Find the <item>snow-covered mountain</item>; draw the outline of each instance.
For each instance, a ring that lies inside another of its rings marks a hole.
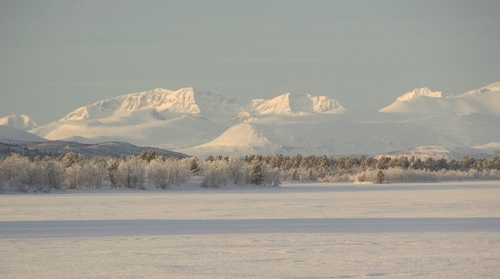
[[[418,159],[424,160],[428,158],[443,158],[449,160],[453,159],[458,161],[465,157],[482,158],[486,158],[490,157],[494,155],[498,156],[498,152],[484,152],[481,150],[465,147],[457,147],[435,146],[418,146],[406,150],[391,152],[383,154],[376,155],[375,158],[385,157],[398,158],[405,156],[409,158],[414,157]]]
[[[471,148],[482,145],[491,146],[500,141],[500,99],[499,82],[491,85],[459,95],[443,98],[442,92],[432,91],[427,88],[417,89],[402,95],[395,103],[381,110],[379,114],[360,113],[338,107],[342,113],[334,115],[314,114],[303,113],[312,110],[294,108],[287,93],[270,100],[254,100],[253,104],[258,116],[255,120],[235,125],[213,140],[201,145],[180,150],[185,153],[202,155],[217,154],[237,154],[241,155],[254,153],[265,154],[332,154],[339,155],[384,153],[410,149],[417,146],[439,146],[447,148],[448,152],[427,152],[436,156],[456,157],[462,154],[477,154],[481,156],[494,153],[491,148],[487,149]],[[273,117],[263,118],[263,116],[271,113]],[[307,98],[303,95],[294,99]]]
[[[379,110],[380,112],[389,113],[409,113],[430,114],[447,113],[470,114],[476,113],[500,115],[500,81],[484,87],[455,96],[451,95],[444,98],[441,92],[433,92],[427,88],[416,89],[397,98],[395,102]]]
[[[313,96],[309,94],[295,94],[287,93],[269,100],[261,99],[256,99],[252,101],[252,106],[259,114],[266,115],[272,114],[273,115],[298,115],[306,113],[340,113],[345,112],[345,110],[338,101],[329,98],[325,96]]]
[[[32,130],[36,134],[51,140],[74,140],[89,143],[108,141],[124,141],[143,146],[156,146],[162,148],[175,149],[204,143],[218,136],[231,125],[249,120],[253,118],[252,114],[246,111],[240,103],[235,98],[228,98],[216,93],[208,91],[195,91],[191,88],[184,88],[176,91],[160,89],[124,95],[94,103],[94,104],[80,108],[70,113],[60,120]]]
[[[0,141],[10,140],[19,141],[25,141],[40,142],[47,141],[43,138],[38,136],[20,129],[5,125],[0,125]]]
[[[285,94],[270,100],[254,100],[250,104],[246,104],[234,98],[226,97],[214,92],[206,91],[196,91],[192,88],[184,88],[176,91],[161,89],[123,95],[102,101],[77,109],[58,121],[33,129],[32,132],[49,140],[71,140],[89,143],[93,143],[105,141],[123,141],[142,146],[154,146],[167,149],[180,150],[204,144],[218,137],[232,126],[257,120],[261,116],[323,114],[340,113],[346,110],[337,101],[323,96]]]
[[[0,118],[0,125],[8,126],[25,131],[33,129],[37,127],[38,127],[38,125],[26,115],[11,115]]]
[[[150,146],[172,150],[195,156],[217,155],[274,154],[280,153],[288,155],[303,154],[353,155],[358,154],[373,155],[411,149],[420,146],[438,146],[455,150],[475,150],[492,154],[492,147],[500,141],[500,82],[485,87],[454,96],[443,97],[443,93],[426,88],[416,89],[401,96],[393,103],[377,112],[364,112],[344,108],[338,101],[325,96],[286,93],[270,99],[256,99],[247,103],[209,91],[198,91],[191,88],[185,88],[175,91],[159,89],[123,95],[79,108],[59,120],[44,126],[33,128],[30,132],[49,140],[70,140],[85,143],[94,143],[110,141],[121,141],[140,146]]]
[[[196,91],[192,88],[185,88],[175,91],[158,88],[153,90],[143,92],[128,94],[105,100],[77,109],[66,116],[60,121],[76,121],[94,119],[98,119],[103,123],[123,123],[128,125],[132,122],[142,123],[146,121],[165,120],[180,115],[190,115],[203,117],[217,123],[226,124],[247,120],[252,117],[248,112],[244,111],[236,99],[232,98],[228,98],[216,93],[208,91]]]
[[[500,138],[500,118],[496,116],[482,115],[437,115],[418,118],[394,119],[387,117],[381,121],[353,121],[345,117],[321,117],[313,116],[290,119],[259,119],[251,122],[239,124],[230,128],[219,137],[205,144],[185,149],[179,149],[182,153],[204,155],[215,154],[275,154],[280,153],[289,155],[300,154],[322,154],[351,155],[360,154],[371,155],[408,149],[417,146],[471,147],[483,143],[489,143]]]

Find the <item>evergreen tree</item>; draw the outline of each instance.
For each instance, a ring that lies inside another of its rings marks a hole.
[[[250,183],[257,185],[261,185],[263,181],[263,177],[262,170],[260,164],[261,163],[255,162],[254,163],[251,170],[250,177]]]
[[[376,176],[376,180],[375,182],[380,184],[384,182],[385,178],[385,175],[383,171],[381,170],[379,170]]]

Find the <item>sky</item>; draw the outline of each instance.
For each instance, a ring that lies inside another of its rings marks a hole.
[[[378,1],[334,1],[258,0],[246,1],[222,0],[204,1],[176,0],[146,1],[93,0],[79,1],[44,1],[2,0],[0,4],[0,117],[12,114],[26,114],[39,124],[46,124],[61,118],[77,108],[119,95],[159,88],[175,90],[185,87],[218,92],[223,95],[248,100],[256,98],[270,98],[286,93],[325,95],[335,99],[350,110],[377,110],[390,104],[399,96],[416,88],[427,87],[444,95],[459,94],[500,81],[500,0],[462,1],[458,0]]]

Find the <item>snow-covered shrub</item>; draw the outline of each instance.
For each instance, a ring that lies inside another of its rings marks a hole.
[[[355,178],[355,181],[353,182],[358,183],[363,183],[367,181],[366,174],[364,173],[360,173],[362,174],[358,174]]]
[[[282,170],[281,172],[282,180],[290,182],[293,181],[298,181],[299,179],[299,177],[298,170],[294,168],[291,168],[287,170]]]
[[[263,185],[267,185],[277,187],[281,185],[281,171],[277,168],[272,168],[268,165],[266,164],[262,164],[261,169],[262,167],[262,172],[263,178],[262,183]]]
[[[429,171],[423,170],[419,170],[395,168],[389,168],[383,171],[383,182],[389,183],[404,182],[402,183],[415,182],[433,182],[438,181],[436,173]],[[379,183],[380,179],[379,174],[381,170],[372,170],[359,173],[355,176],[355,182],[362,177],[366,182],[370,182]]]
[[[495,180],[500,179],[500,171],[495,169],[488,169],[479,171],[474,169],[471,169],[467,171],[453,170],[444,170],[444,169],[437,172],[436,174],[440,180],[444,181],[457,180],[472,180],[476,179],[489,180]]]
[[[318,178],[318,182],[323,183],[339,183],[354,182],[355,180],[355,176],[347,173],[336,173],[338,174],[330,175],[330,174],[325,176],[321,178]]]

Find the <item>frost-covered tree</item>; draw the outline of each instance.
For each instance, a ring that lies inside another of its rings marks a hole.
[[[156,188],[166,189],[168,187],[169,181],[169,172],[167,169],[166,163],[164,162],[163,158],[155,158],[151,160],[150,161],[149,163],[146,167],[146,176],[149,181],[156,186]]]
[[[89,188],[100,188],[103,182],[107,176],[106,167],[106,163],[103,158],[99,157],[95,157],[89,160],[84,163],[82,167],[83,177],[83,186]]]
[[[59,160],[62,164],[64,168],[67,168],[75,164],[79,164],[82,165],[82,162],[87,159],[83,155],[73,152],[68,152],[63,156],[58,158],[58,162]]]
[[[190,162],[191,162],[190,165],[190,170],[192,171],[193,175],[197,175],[200,170],[200,169],[198,165],[197,159],[196,158],[192,158]]]
[[[67,178],[66,182],[69,189],[78,189],[83,187],[92,188],[100,188],[103,182],[107,177],[106,166],[106,162],[104,158],[100,157],[96,157],[86,160],[81,160],[77,163],[75,163],[66,168],[66,174]]]
[[[146,151],[144,150],[139,156],[139,158],[148,162],[149,162],[156,157],[155,151],[152,149],[148,150],[150,151]]]
[[[20,175],[19,172],[24,172],[26,168],[25,165],[29,163],[29,158],[24,157],[17,153],[13,153],[12,155],[1,160],[0,161],[0,177],[3,181],[8,182],[12,181],[16,176]]]
[[[261,185],[263,183],[264,177],[262,171],[261,164],[257,161],[254,160],[251,170],[250,175],[250,183],[257,185]]]
[[[138,157],[134,156],[129,156],[119,161],[119,165],[117,171],[117,178],[118,186],[124,188],[135,188],[144,189],[145,177],[145,168],[146,162]]]
[[[82,166],[78,164],[73,164],[66,168],[67,178],[66,184],[67,184],[68,189],[79,189],[83,184],[83,177]]]
[[[215,160],[211,161],[207,160],[208,161],[204,162],[202,174],[203,178],[202,181],[201,186],[205,188],[218,188],[227,185],[228,181],[228,174],[227,170],[228,168],[226,160]]]
[[[28,157],[20,156],[19,154],[15,154],[7,158],[2,162],[2,166],[0,168],[4,174],[3,175],[9,183],[11,187],[10,188],[16,191],[26,192],[30,188],[32,188],[39,191],[44,190],[46,180],[44,174],[43,170],[41,166],[41,162],[35,162],[31,161]]]
[[[384,182],[385,178],[385,175],[383,171],[381,170],[379,170],[377,174],[375,182],[380,184]]]
[[[48,159],[42,161],[40,165],[43,173],[44,179],[45,190],[48,191],[51,189],[61,189],[62,185],[66,178],[66,173],[63,166],[60,162],[48,158]]]
[[[230,157],[227,163],[227,175],[231,183],[240,185],[245,184],[248,178],[248,167],[244,160],[239,158],[234,157]]]
[[[13,154],[13,155],[2,160],[0,166],[0,176],[4,182],[6,182],[10,185],[10,189],[15,191],[26,192],[31,188],[36,191],[49,191],[52,189],[61,189],[63,183],[65,179],[65,172],[61,163],[48,157],[38,157],[34,160],[31,160],[27,157],[21,156],[18,154]]]
[[[267,185],[277,187],[281,185],[281,171],[277,168],[273,168],[266,164],[262,164],[262,183],[263,185]]]
[[[109,181],[112,188],[115,188],[119,187],[118,175],[118,171],[119,163],[117,159],[112,157],[108,157],[106,160],[106,170],[107,178]]]
[[[193,174],[191,170],[192,165],[190,159],[179,159],[175,157],[169,157],[166,161],[166,165],[168,174],[168,178],[169,184],[179,185],[186,182],[191,178]]]

